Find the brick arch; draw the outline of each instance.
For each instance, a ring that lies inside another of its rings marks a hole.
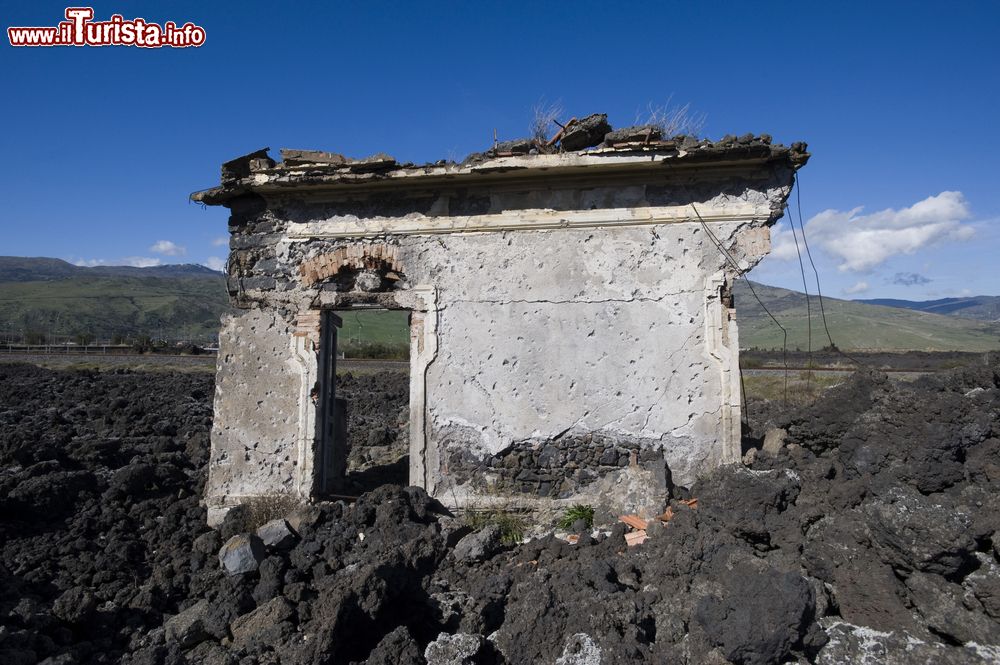
[[[343,270],[370,270],[382,273],[403,273],[403,268],[398,256],[397,246],[381,243],[354,243],[338,247],[332,251],[324,252],[302,262],[299,269],[303,284],[308,286],[325,281],[337,275]]]

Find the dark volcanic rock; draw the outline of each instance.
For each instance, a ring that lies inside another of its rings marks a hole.
[[[977,544],[971,530],[972,516],[959,507],[947,496],[926,497],[904,486],[891,489],[885,496],[867,501],[861,507],[871,534],[871,538],[884,562],[905,573],[916,570],[934,573],[949,578],[954,578],[974,565]]]
[[[262,532],[268,544],[249,534],[246,511],[233,510],[219,531],[207,529],[201,503],[211,419],[212,378],[197,375],[61,372],[0,364],[0,662],[7,663],[384,663],[466,662],[500,664],[879,662],[996,663],[1000,654],[1000,369],[995,363],[895,386],[877,373],[861,373],[792,414],[765,404],[768,422],[789,428],[788,445],[758,454],[748,468],[737,465],[716,469],[692,487],[698,509],[673,502],[674,518],[638,547],[626,547],[623,524],[572,545],[550,536],[512,547],[498,548],[490,533],[473,534],[419,488],[381,484],[352,503],[320,502],[300,508]],[[352,434],[359,484],[378,485],[382,460],[402,461],[406,375],[388,373],[344,381],[355,394],[375,397],[355,410]],[[216,557],[224,542],[242,534],[254,565],[228,576]],[[566,451],[541,449],[537,457],[557,471]]]
[[[772,567],[761,571],[755,567],[745,564],[732,567],[718,566],[712,570],[721,589],[719,594],[700,597],[696,604],[693,617],[713,647],[720,647],[725,658],[733,663],[751,665],[784,662],[796,645],[801,646],[810,630],[820,635],[817,627],[813,625],[815,602],[813,589],[805,579],[793,572],[780,572]],[[822,642],[810,646],[820,647]]]

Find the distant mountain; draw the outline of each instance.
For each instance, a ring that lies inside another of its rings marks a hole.
[[[31,334],[65,338],[83,334],[99,338],[146,335],[173,340],[183,339],[206,343],[216,339],[220,317],[229,307],[224,274],[199,265],[172,265],[141,268],[122,266],[79,267],[58,259],[46,258],[0,257],[0,336]]]
[[[840,349],[901,351],[906,350],[944,351],[948,350],[983,351],[1000,349],[1000,324],[992,322],[867,303],[824,297],[823,304],[831,337]],[[780,350],[782,346],[782,332],[757,301],[744,280],[738,280],[734,295],[740,334],[740,346]],[[753,283],[753,288],[767,308],[788,332],[788,348],[806,350],[808,345],[808,325],[806,297],[800,292]],[[818,298],[814,294],[810,297],[813,350],[830,344],[824,328]]]
[[[198,264],[180,264],[145,267],[119,266],[103,266],[85,267],[72,264],[60,259],[43,257],[20,257],[0,256],[0,282],[46,281],[71,277],[115,277],[119,276],[140,277],[204,277],[211,276],[220,277],[222,273]]]
[[[915,301],[891,299],[863,299],[854,301],[869,304],[908,309],[918,311],[996,322],[1000,322],[1000,296],[973,296],[961,298],[948,298],[926,301]]]
[[[44,258],[0,257],[0,336],[30,332],[69,337],[83,333],[102,338],[139,335],[206,342],[215,340],[221,314],[229,310],[224,274],[198,265],[176,265],[141,268],[117,266],[79,267],[57,259]],[[1000,349],[1000,323],[856,301],[824,298],[825,315],[834,341],[841,349],[898,350],[951,350],[980,351]],[[738,280],[734,294],[742,348],[781,349],[782,334],[751,293],[744,280]],[[788,349],[807,349],[806,298],[801,292],[752,283],[760,299],[788,331]],[[828,345],[817,297],[811,297],[813,349]],[[407,339],[404,316],[399,334]],[[372,321],[367,320],[358,329],[372,329]]]

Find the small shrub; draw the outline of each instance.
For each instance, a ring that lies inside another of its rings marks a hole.
[[[562,529],[571,529],[577,520],[584,520],[587,528],[592,528],[594,519],[594,508],[589,505],[577,504],[568,508],[557,522],[557,526]]]
[[[527,526],[523,516],[502,508],[495,508],[486,510],[471,510],[464,513],[463,520],[466,525],[476,531],[480,530],[490,525],[497,525],[500,529],[502,543],[511,545],[520,543],[524,536]]]

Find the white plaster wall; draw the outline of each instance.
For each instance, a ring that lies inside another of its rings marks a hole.
[[[273,494],[294,494],[295,488],[299,423],[299,403],[302,373],[292,353],[292,327],[281,317],[271,310],[252,309],[224,319],[221,334],[216,379],[212,448],[206,492],[210,524],[219,521],[227,508],[240,502],[242,498]]]
[[[707,277],[723,269],[725,260],[697,222],[631,228],[529,231],[402,238],[401,261],[409,268],[408,279],[435,284],[438,289],[438,354],[428,369],[426,390],[431,448],[454,427],[479,433],[474,445],[484,454],[496,453],[517,440],[554,437],[567,430],[617,432],[658,441],[677,482],[688,485],[700,470],[722,462],[723,374],[705,349],[705,316]],[[715,223],[712,231],[728,246],[741,223]],[[430,484],[439,481],[429,469]]]
[[[734,193],[719,194],[712,184],[691,185],[707,194],[700,199],[688,191],[680,200],[697,200],[697,211],[688,203],[670,204],[663,193],[629,187],[566,193],[494,194],[493,212],[475,217],[411,214],[400,217],[366,218],[343,214],[323,203],[289,204],[289,234],[274,242],[275,271],[293,280],[280,290],[248,290],[257,307],[226,321],[221,341],[212,460],[208,492],[210,507],[240,496],[282,492],[308,495],[311,486],[302,469],[310,464],[313,406],[304,387],[315,374],[293,351],[291,324],[273,311],[303,312],[317,305],[337,307],[341,293],[299,280],[300,261],[346,246],[362,257],[366,243],[392,243],[405,280],[394,301],[405,304],[408,293],[432,293],[435,340],[416,390],[427,450],[411,459],[411,479],[438,496],[456,495],[444,455],[447,445],[458,445],[483,458],[513,445],[556,438],[568,432],[617,435],[661,452],[677,484],[690,485],[699,473],[737,456],[739,411],[737,331],[719,297],[719,286],[736,272],[705,231],[701,217],[743,270],[751,268],[769,249],[768,229],[788,191],[787,181],[779,178]],[[558,195],[579,208],[563,212],[543,208],[513,210],[519,205],[543,205]],[[603,205],[638,207],[606,209],[584,207],[589,196]],[[654,209],[643,200],[646,195],[660,197]]]

